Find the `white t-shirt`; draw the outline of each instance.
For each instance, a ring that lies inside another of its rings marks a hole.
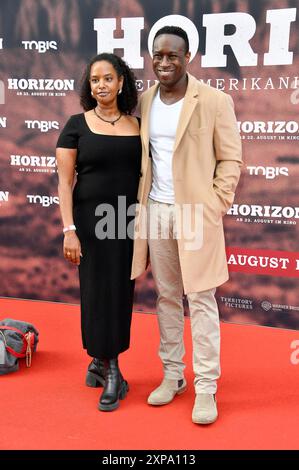
[[[152,103],[150,118],[150,145],[152,160],[153,177],[151,190],[149,196],[153,200],[170,204],[174,204],[175,200],[174,193],[172,168],[173,150],[176,134],[180,114],[183,103],[183,98],[174,104],[168,105],[162,102],[160,98],[160,91],[159,89]]]

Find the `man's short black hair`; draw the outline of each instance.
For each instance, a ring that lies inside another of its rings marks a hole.
[[[181,28],[177,26],[165,26],[163,27],[157,31],[154,37],[153,44],[157,37],[163,34],[170,34],[175,35],[180,37],[184,40],[185,44],[185,53],[189,53],[189,41],[187,33]]]

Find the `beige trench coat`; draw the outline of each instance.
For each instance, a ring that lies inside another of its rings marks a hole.
[[[188,84],[180,116],[175,140],[172,166],[175,201],[179,208],[183,204],[191,204],[192,216],[200,206],[203,210],[203,224],[197,237],[202,243],[194,243],[194,246],[199,245],[196,249],[190,249],[193,239],[184,235],[178,238],[178,247],[183,283],[185,293],[198,292],[216,287],[228,280],[228,273],[222,217],[233,203],[235,191],[239,179],[242,162],[240,136],[237,126],[233,102],[230,96],[207,85],[201,83],[188,73]],[[144,272],[148,263],[148,246],[146,236],[146,219],[144,213],[152,183],[152,175],[149,142],[149,123],[151,104],[159,86],[157,83],[141,96],[141,118],[142,164],[138,195],[139,207],[136,212],[134,249],[131,278],[136,278]]]

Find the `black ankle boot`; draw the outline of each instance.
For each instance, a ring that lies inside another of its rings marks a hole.
[[[100,398],[99,405],[99,410],[104,411],[111,411],[117,409],[119,406],[119,399],[124,399],[129,389],[128,384],[123,378],[118,366],[118,358],[114,359],[104,360],[105,370],[105,384],[104,389]]]
[[[86,385],[90,387],[104,387],[105,383],[105,374],[104,361],[96,358],[95,357],[89,365],[86,377]]]

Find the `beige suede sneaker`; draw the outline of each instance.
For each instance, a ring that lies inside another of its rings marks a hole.
[[[192,422],[198,424],[210,424],[216,421],[218,416],[216,399],[214,394],[202,393],[196,395],[196,397],[192,413]]]
[[[153,391],[149,396],[147,402],[148,404],[157,406],[162,405],[168,404],[173,400],[176,395],[180,395],[186,390],[187,386],[185,379],[178,380],[168,379],[164,378],[160,386]]]

